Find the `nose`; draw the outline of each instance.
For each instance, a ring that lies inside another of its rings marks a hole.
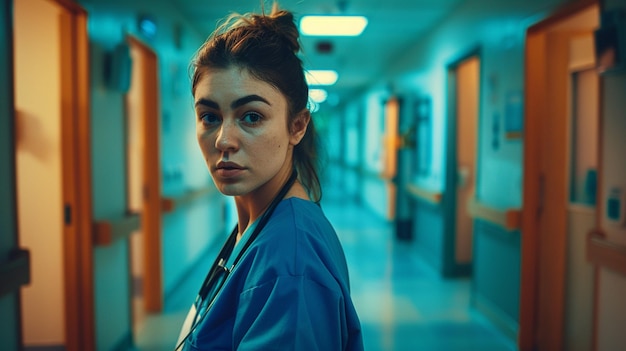
[[[238,133],[237,126],[233,123],[225,120],[221,125],[218,131],[217,137],[215,143],[215,147],[222,152],[227,151],[233,151],[238,149]]]

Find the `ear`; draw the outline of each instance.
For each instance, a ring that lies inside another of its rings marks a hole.
[[[298,144],[301,141],[305,134],[311,117],[309,109],[303,109],[292,121],[290,127],[290,144],[294,146]]]

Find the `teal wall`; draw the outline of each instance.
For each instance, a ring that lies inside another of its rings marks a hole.
[[[532,1],[516,4],[475,1],[463,4],[425,38],[416,41],[416,45],[391,68],[390,78],[399,93],[414,94],[431,97],[433,123],[431,172],[427,175],[414,177],[414,182],[424,188],[445,193],[446,119],[446,66],[476,48],[480,48],[481,67],[480,78],[481,88],[478,127],[476,198],[488,206],[502,210],[521,207],[523,163],[523,138],[506,138],[504,127],[506,118],[515,114],[523,117],[524,43],[526,29],[561,1],[536,2]],[[521,238],[519,232],[508,233],[504,229],[475,220],[473,244],[472,303],[512,337],[517,328],[519,303]],[[437,247],[444,236],[441,213],[422,209],[419,213],[415,215],[417,244],[424,256],[436,268],[439,260],[430,256],[444,253]],[[488,5],[490,9],[489,15],[480,9]]]
[[[412,182],[424,189],[445,194],[446,156],[446,110],[447,66],[476,48],[480,48],[481,67],[480,78],[481,88],[478,129],[476,198],[488,206],[502,210],[522,207],[523,138],[507,138],[504,128],[507,117],[523,115],[524,61],[525,32],[527,28],[541,19],[565,0],[537,1],[530,0],[525,2],[508,2],[478,1],[464,2],[427,35],[415,38],[414,42],[388,66],[386,74],[358,98],[346,105],[365,105],[366,131],[368,142],[376,143],[383,136],[380,126],[382,100],[389,95],[430,98],[432,103],[432,148],[430,173],[422,175],[413,174]],[[509,233],[500,228],[495,230],[485,223],[477,223],[474,235],[474,269],[472,287],[475,300],[497,312],[490,316],[511,322],[515,330],[518,317],[520,265],[520,232]],[[445,246],[442,208],[417,201],[414,210],[414,247],[437,271],[441,271]],[[370,197],[370,190],[381,189],[382,179],[364,183],[363,193]],[[380,204],[385,193],[376,190],[379,198],[367,204],[375,211],[381,214]],[[366,158],[366,169],[376,169],[376,157]],[[508,283],[506,287],[499,285],[500,281]],[[487,5],[490,10],[488,14],[483,10]],[[503,234],[506,240],[496,237]]]
[[[517,206],[521,205],[522,140],[504,140],[503,123],[508,95],[523,92],[523,52],[525,29],[550,8],[560,1],[530,1],[516,5],[507,2],[471,1],[463,4],[458,8],[426,37],[416,38],[414,45],[392,65],[386,78],[394,86],[397,93],[430,97],[432,101],[432,111],[433,125],[431,174],[415,178],[415,182],[426,188],[436,191],[444,191],[445,165],[446,86],[446,66],[477,47],[481,49],[481,73],[480,77],[481,93],[479,121],[478,169],[479,177],[477,195],[483,202],[497,207]],[[492,123],[494,115],[500,119],[500,128],[496,136],[501,144],[494,150],[491,142],[494,138]],[[489,5],[490,13],[480,10]],[[496,170],[501,173],[495,173],[488,170]]]
[[[600,183],[602,185],[600,201],[603,211],[601,228],[606,232],[606,239],[617,245],[626,246],[626,226],[622,221],[621,225],[609,220],[607,213],[607,204],[612,188],[619,188],[622,192],[626,192],[626,162],[624,162],[624,150],[626,150],[626,106],[626,69],[604,76],[601,89],[603,93],[601,103],[602,117],[602,128],[600,137],[602,152],[602,158],[600,162],[602,169]],[[606,268],[602,268],[598,270],[597,304],[597,350],[613,350],[622,348],[626,343],[626,334],[623,327],[626,323],[626,304],[623,299],[626,294],[626,276]],[[603,0],[605,10],[620,10],[626,12],[626,3],[622,0]],[[626,49],[626,38],[622,38],[621,49]],[[622,55],[621,62],[626,63]],[[621,206],[626,206],[623,201]]]
[[[413,220],[414,231],[412,244],[423,260],[433,268],[435,272],[441,274],[444,266],[443,259],[444,242],[443,241],[443,224],[442,207],[438,205],[433,204],[422,201],[414,201]]]
[[[224,216],[225,212],[223,196],[215,190],[213,194],[196,200],[179,208],[175,211],[164,215],[163,220],[162,254],[163,260],[163,281],[166,300],[171,296],[190,270],[199,268],[193,265],[204,256],[210,248],[221,246],[227,235],[232,229],[235,224],[231,221],[226,222]],[[208,269],[206,266],[198,269]],[[201,283],[198,281],[198,288]],[[188,301],[191,306],[192,301]]]
[[[137,37],[151,48],[158,56],[159,86],[159,115],[154,116],[154,122],[160,125],[161,180],[163,196],[176,198],[194,190],[214,188],[195,139],[195,121],[188,69],[192,56],[205,39],[188,26],[173,5],[156,7],[149,1],[84,0],[79,3],[88,11],[88,30],[90,45],[91,83],[92,162],[93,184],[93,210],[95,220],[122,217],[126,210],[126,190],[124,94],[107,86],[104,76],[105,56],[124,40],[127,34]],[[224,196],[217,194],[195,200],[162,216],[162,263],[163,295],[167,298],[193,266],[224,234]],[[96,329],[96,343],[99,350],[110,350],[129,340],[132,330],[130,315],[130,277],[129,246],[127,241],[118,241],[107,247],[96,248],[94,258]],[[151,16],[157,25],[157,34],[151,38],[145,36],[138,29],[137,21],[139,14]]]
[[[0,170],[0,264],[8,260],[10,251],[17,245],[17,234],[15,204],[15,185],[13,136],[13,80],[9,79],[12,75],[12,1],[3,0],[0,5],[0,74],[3,78],[0,82],[0,162],[3,166]],[[19,291],[0,296],[0,340],[2,340],[2,347],[8,351],[18,350],[19,334]]]
[[[517,334],[519,315],[520,280],[521,264],[521,237],[519,231],[507,231],[500,227],[477,219],[474,223],[474,256],[472,290],[472,305],[490,317],[510,336],[514,339]]]

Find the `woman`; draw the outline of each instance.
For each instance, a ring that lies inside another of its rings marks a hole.
[[[274,6],[271,14],[238,16],[220,27],[199,50],[195,58],[192,85],[196,114],[198,142],[216,187],[224,194],[234,196],[238,217],[238,224],[215,261],[183,326],[177,349],[192,350],[363,350],[359,320],[350,297],[347,266],[342,248],[335,232],[319,206],[321,190],[316,170],[315,130],[307,107],[308,91],[301,62],[297,55],[300,48],[298,33],[292,14]]]

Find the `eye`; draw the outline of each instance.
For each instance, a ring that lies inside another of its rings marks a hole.
[[[216,114],[210,113],[205,113],[200,116],[200,119],[203,125],[208,126],[213,126],[220,123],[220,119]]]
[[[245,123],[250,125],[254,125],[260,123],[262,119],[261,115],[255,112],[247,112],[242,116],[241,120]]]

